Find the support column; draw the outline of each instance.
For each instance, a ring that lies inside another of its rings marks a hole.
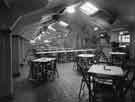
[[[132,32],[131,37],[130,50],[129,49],[130,53],[130,58],[133,59],[135,58],[135,36],[134,32]]]
[[[11,96],[13,93],[13,88],[12,73],[12,59],[11,48],[12,42],[11,44],[11,39],[10,30],[8,29],[0,29],[0,97]]]
[[[12,62],[13,72],[13,76],[16,77],[20,75],[19,68],[20,67],[19,62],[19,37],[15,35],[13,35],[12,38]]]
[[[3,3],[5,7],[6,6],[8,8],[10,8],[10,6],[7,0],[2,0],[2,5]]]

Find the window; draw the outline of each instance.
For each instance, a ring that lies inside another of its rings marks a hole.
[[[118,38],[120,43],[130,43],[130,34],[128,33],[120,32],[119,34],[119,38]]]

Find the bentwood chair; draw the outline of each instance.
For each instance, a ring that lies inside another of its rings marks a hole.
[[[59,75],[56,64],[56,60],[53,60],[51,61],[45,64],[47,65],[43,66],[45,67],[45,75],[47,76],[47,80],[53,80],[57,77],[59,76]]]
[[[124,78],[124,80],[125,81],[121,82],[123,87],[122,94],[125,98],[126,96],[130,97],[132,100],[132,102],[135,102],[135,96],[134,98],[135,94],[135,65],[134,60],[129,60],[131,61],[127,61],[127,63],[125,65],[125,70],[127,70],[127,72]],[[127,95],[129,92],[130,95],[129,96]]]
[[[81,97],[81,93],[85,91],[84,90],[85,85],[87,85],[89,89],[90,85],[88,84],[90,84],[88,80],[89,80],[88,77],[89,77],[88,74],[88,70],[92,64],[97,63],[95,64],[100,63],[107,63],[107,59],[104,54],[103,52],[103,56],[100,56],[98,54],[90,61],[89,62],[91,63],[88,64],[88,61],[81,60],[80,58],[80,61],[78,57],[78,63],[77,64],[78,68],[77,68],[80,73],[82,74],[82,78],[79,92],[79,99]],[[102,57],[103,60],[101,62],[100,58]]]
[[[113,100],[114,99],[118,99],[118,101],[120,101],[125,102],[127,98],[128,99],[131,98],[131,101],[134,102],[135,102],[135,85],[134,87],[135,83],[135,64],[127,63],[125,67],[127,68],[124,68],[128,70],[127,71],[122,77],[111,77],[103,75],[100,75],[96,74],[93,79],[94,80],[93,83],[94,83],[93,92],[94,92],[93,97],[94,97],[93,100],[97,102],[98,99],[99,101],[99,96],[97,95],[101,93],[102,95],[103,96],[102,92],[103,93],[109,92],[109,93],[107,93],[108,96],[110,92],[111,92],[112,93],[112,97],[112,101],[116,101],[117,100]]]
[[[120,93],[118,88],[117,88],[119,81],[120,80],[122,79],[112,77],[112,76],[105,75],[95,74],[93,77],[93,82],[92,80],[93,86],[93,90],[91,91],[92,95],[91,93],[92,102],[102,102],[100,101],[104,102],[108,102],[108,101],[110,102],[113,101],[111,102],[118,101],[114,99],[119,99],[119,93]]]
[[[111,59],[104,54],[104,52],[100,53],[102,54],[96,54],[94,61],[95,64],[107,64],[111,65],[112,63],[111,64]]]
[[[88,69],[86,64],[84,63],[78,63],[78,68],[81,73],[82,77],[81,82],[79,93],[79,100],[81,97],[82,91],[84,94],[84,90],[85,84],[89,90],[90,84],[88,78]]]

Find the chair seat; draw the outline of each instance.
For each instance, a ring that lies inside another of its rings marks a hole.
[[[101,84],[103,84],[112,85],[113,81],[114,80],[108,79],[101,79],[95,78],[95,81]]]

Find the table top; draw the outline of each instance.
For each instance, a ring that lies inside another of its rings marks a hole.
[[[92,54],[79,54],[78,57],[81,57],[92,58],[96,55]]]
[[[124,73],[121,67],[114,66],[110,66],[105,64],[95,64],[93,65],[92,65],[88,71],[88,73],[102,74],[104,75],[117,76],[123,76]]]
[[[60,53],[69,52],[73,52],[86,51],[95,51],[95,49],[81,49],[77,50],[66,50],[54,51],[42,52],[38,52],[35,54],[42,54],[55,53]]]
[[[109,54],[121,55],[125,55],[127,53],[123,52],[109,52]]]
[[[50,58],[42,57],[44,58],[41,58],[37,59],[31,61],[33,62],[47,62],[52,61],[57,59],[55,58]]]

